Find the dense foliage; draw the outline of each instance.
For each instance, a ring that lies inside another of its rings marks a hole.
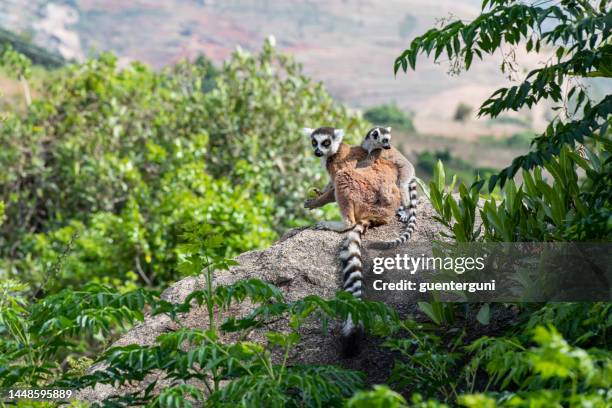
[[[436,164],[433,179],[425,190],[437,214],[436,219],[448,227],[448,234],[455,242],[596,241],[610,242],[612,238],[612,146],[610,140],[610,94],[598,102],[591,101],[581,78],[593,76],[611,77],[609,42],[611,12],[602,0],[598,8],[587,2],[563,2],[556,4],[529,5],[522,2],[484,0],[482,15],[470,22],[452,21],[413,40],[411,47],[396,60],[395,70],[414,68],[418,53],[433,54],[436,60],[445,50],[454,70],[469,69],[473,55],[491,54],[503,45],[516,45],[525,37],[527,51],[540,51],[540,43],[556,47],[556,61],[530,72],[521,85],[496,91],[480,108],[480,115],[495,117],[504,110],[517,110],[548,98],[560,105],[554,108],[559,112],[544,134],[531,143],[532,151],[527,155],[516,158],[510,167],[487,179],[477,178],[471,185],[457,184],[457,176],[447,185],[443,163]],[[541,306],[518,305],[524,312],[529,314],[498,338],[481,337],[470,344],[444,343],[444,335],[421,338],[415,333],[415,340],[392,340],[392,345],[406,357],[411,365],[400,363],[394,375],[398,382],[424,378],[423,388],[432,383],[443,400],[471,407],[492,406],[608,406],[612,400],[610,385],[612,357],[608,340],[612,318],[611,304],[553,304]],[[458,311],[452,304],[421,304],[422,310],[435,322],[452,324]],[[465,356],[465,351],[471,356],[462,380],[456,380],[448,374]],[[480,307],[477,318],[482,322],[488,322],[492,304]],[[488,373],[487,385],[478,384],[478,369]],[[522,166],[522,183],[517,185],[513,177]],[[492,195],[480,195],[486,183]],[[537,348],[527,348],[530,337]],[[565,92],[560,87],[565,82],[570,84]],[[505,59],[501,70],[508,69]]]
[[[0,268],[26,282],[46,280],[55,262],[70,245],[60,272],[51,280],[55,288],[80,284],[92,278],[106,282],[137,281],[151,286],[177,279],[177,247],[185,225],[212,222],[217,233],[227,236],[222,255],[229,256],[270,243],[279,229],[305,222],[309,216],[300,205],[310,186],[324,183],[322,172],[297,129],[309,123],[344,123],[349,133],[363,130],[364,124],[334,103],[322,87],[302,76],[298,65],[266,43],[260,55],[235,54],[217,74],[205,62],[183,63],[158,74],[138,63],[119,69],[116,58],[108,54],[52,73],[43,87],[44,95],[23,115],[9,115],[0,130],[1,152],[0,199],[6,204],[6,221],[0,229]]]
[[[277,287],[253,278],[227,286],[213,284],[214,271],[229,268],[236,253],[269,244],[280,229],[309,221],[299,204],[312,184],[323,183],[321,169],[297,131],[301,126],[330,123],[347,128],[350,135],[363,134],[365,123],[334,103],[320,84],[310,82],[291,59],[277,53],[268,41],[256,56],[238,50],[220,70],[212,70],[208,62],[182,63],[159,73],[137,63],[121,69],[111,54],[50,72],[42,92],[25,113],[8,112],[0,127],[0,183],[0,387],[58,387],[80,389],[97,384],[128,385],[154,373],[160,377],[144,389],[106,398],[100,406],[190,407],[195,405],[224,406],[473,407],[609,407],[612,401],[612,307],[611,303],[469,304],[420,303],[421,317],[401,320],[393,309],[377,302],[357,301],[342,292],[330,300],[312,296],[289,303]],[[417,54],[446,51],[453,64],[471,65],[472,57],[527,38],[527,49],[540,51],[540,43],[558,46],[557,61],[531,73],[521,86],[499,91],[481,107],[481,114],[493,116],[506,109],[517,109],[547,96],[583,110],[569,121],[559,116],[531,146],[532,151],[496,177],[448,185],[443,165],[428,157],[434,180],[423,189],[454,242],[610,241],[612,237],[612,164],[607,95],[599,102],[589,101],[586,91],[574,82],[566,94],[560,93],[560,83],[582,76],[609,76],[609,10],[582,0],[535,6],[515,1],[484,1],[482,15],[471,22],[453,21],[416,39],[397,61],[395,70],[415,66]],[[286,356],[300,343],[300,330],[306,321],[320,321],[323,336],[331,319],[345,319],[349,314],[372,335],[381,336],[395,363],[387,385],[366,386],[362,373],[334,366],[290,365]],[[179,326],[142,345],[108,347],[119,334],[147,315],[166,315]],[[206,285],[178,303],[162,299],[155,289],[184,275],[202,275]],[[181,327],[180,315],[197,306],[205,312],[201,329]],[[248,301],[254,305],[251,315],[223,320],[222,314],[233,305]],[[265,331],[266,343],[247,340],[255,328],[262,330],[271,322],[287,321],[282,331]],[[483,336],[479,329],[492,323],[494,313],[510,317]],[[522,181],[512,178],[522,166]],[[86,371],[95,362],[101,370]]]
[[[299,130],[305,125],[333,124],[346,130],[349,141],[360,138],[367,131],[367,124],[357,116],[349,114],[345,107],[334,102],[321,83],[315,83],[303,75],[300,66],[290,57],[277,54],[270,42],[266,42],[261,53],[254,56],[238,50],[224,66],[217,80],[217,86],[207,97],[204,104],[210,150],[207,156],[207,165],[214,176],[225,176],[237,183],[250,183],[274,198],[273,214],[274,224],[284,227],[299,224],[306,214],[301,205],[308,189],[317,183],[325,184],[320,167],[313,165],[316,161]]]
[[[484,0],[482,4],[483,13],[472,21],[452,20],[440,28],[434,28],[415,38],[409,47],[395,61],[395,71],[415,69],[418,54],[434,55],[436,61],[445,53],[454,72],[469,69],[476,55],[481,60],[484,54],[493,54],[504,46],[518,46],[524,41],[527,52],[539,52],[543,45],[554,50],[553,56],[546,61],[545,65],[530,71],[519,85],[497,90],[480,106],[479,115],[487,115],[493,118],[508,110],[516,111],[524,107],[530,107],[547,98],[560,105],[556,108],[559,114],[550,124],[544,134],[536,138],[532,144],[534,148],[529,154],[515,158],[512,164],[491,180],[491,189],[498,181],[502,185],[522,168],[527,169],[542,165],[545,161],[558,154],[564,145],[575,147],[577,143],[604,138],[607,134],[612,105],[612,95],[606,95],[599,102],[591,100],[581,78],[596,77],[612,78],[612,45],[609,40],[612,27],[612,11],[607,0],[593,1],[565,1],[528,4],[524,2],[511,0]],[[503,58],[502,72],[517,72],[516,62],[511,58]]]

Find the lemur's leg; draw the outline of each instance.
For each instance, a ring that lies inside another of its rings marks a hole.
[[[379,202],[383,206],[388,206],[394,203],[395,201],[394,189],[395,185],[391,185],[387,183],[384,183],[379,186],[377,193]]]
[[[351,228],[356,224],[355,209],[353,203],[351,203],[347,206],[346,206],[344,211],[342,211],[342,215],[345,223],[351,226]]]
[[[410,180],[406,180],[400,179],[398,182],[398,186],[400,190],[401,204],[396,213],[396,215],[402,223],[406,223],[409,219],[408,208],[410,208],[410,194],[409,190]]]
[[[417,191],[417,183],[415,178],[405,181],[400,182],[401,205],[397,212],[397,216],[402,223],[407,223],[411,217],[416,216],[416,209],[418,204]]]
[[[341,209],[343,221],[325,221],[317,223],[313,228],[319,230],[327,230],[334,231],[339,233],[343,233],[353,229],[356,222],[355,221],[354,209],[352,203],[346,203],[349,205],[343,206],[341,204]]]
[[[313,229],[319,230],[326,230],[341,233],[347,232],[353,228],[353,225],[348,225],[343,221],[324,221],[316,223]]]

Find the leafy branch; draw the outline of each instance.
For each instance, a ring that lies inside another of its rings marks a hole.
[[[612,102],[608,96],[594,106],[581,83],[574,84],[565,92],[562,88],[564,81],[574,78],[599,77],[612,78],[612,45],[609,40],[612,27],[612,12],[603,0],[596,8],[586,1],[564,1],[544,7],[542,2],[527,3],[511,0],[485,0],[482,4],[482,13],[471,22],[456,20],[448,23],[440,28],[434,28],[415,38],[410,45],[395,61],[394,71],[415,69],[418,54],[432,55],[436,62],[445,51],[452,65],[469,69],[475,56],[482,60],[484,54],[492,55],[506,44],[515,47],[524,41],[527,52],[540,52],[543,46],[554,49],[553,55],[544,66],[530,71],[520,85],[498,89],[480,106],[479,114],[494,118],[504,111],[531,107],[542,100],[549,99],[556,103],[563,101],[566,106],[570,100],[575,104],[574,113],[582,108],[581,118],[566,123],[558,117],[552,121],[545,133],[532,141],[533,152],[517,157],[512,164],[490,179],[489,186],[490,192],[498,183],[501,187],[522,168],[528,170],[559,154],[562,146],[585,142],[586,138],[606,137],[612,111]],[[507,65],[505,60],[502,69]]]

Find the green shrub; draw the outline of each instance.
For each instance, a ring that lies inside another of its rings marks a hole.
[[[201,79],[206,77],[205,65],[184,63],[157,74],[139,63],[119,70],[115,56],[104,54],[100,58],[56,72],[48,81],[49,92],[40,100],[35,102],[25,116],[10,116],[0,131],[0,139],[6,148],[0,153],[0,162],[7,171],[0,176],[0,191],[6,203],[7,220],[0,229],[0,268],[29,283],[52,281],[51,289],[78,285],[91,280],[117,284],[139,281],[149,285],[159,285],[176,279],[176,249],[187,223],[213,223],[216,231],[228,237],[222,254],[229,256],[268,244],[276,235],[271,230],[273,201],[250,179],[237,186],[224,178],[213,178],[206,170],[208,139],[204,110],[206,94]],[[62,256],[73,239],[69,253]],[[62,268],[57,267],[58,258],[62,258]]]
[[[302,126],[343,125],[353,137],[365,133],[365,123],[334,102],[321,85],[303,77],[300,66],[267,43],[259,55],[236,52],[220,71],[202,57],[192,64],[185,62],[158,73],[137,62],[121,70],[115,57],[109,54],[50,73],[43,94],[25,114],[10,114],[0,130],[0,164],[5,170],[0,176],[0,199],[6,203],[6,221],[0,228],[0,269],[29,283],[52,280],[52,290],[93,280],[131,287],[136,281],[155,286],[175,280],[181,276],[174,267],[185,224],[212,223],[216,232],[226,236],[226,246],[217,250],[229,258],[245,251],[267,245],[288,226],[307,223],[323,211],[307,212],[301,206],[309,188],[327,183],[325,174],[300,131]]]
[[[518,186],[510,179],[500,192],[500,196],[494,195],[486,200],[482,206],[478,205],[479,194],[484,184],[484,180],[478,180],[469,189],[463,184],[459,186],[460,198],[452,196],[453,189],[445,185],[446,176],[442,163],[438,161],[429,190],[431,202],[438,215],[437,219],[453,231],[452,237],[459,241],[485,240],[493,242],[552,241],[612,241],[612,231],[609,227],[610,220],[612,188],[610,181],[610,144],[602,143],[584,149],[590,160],[586,160],[578,153],[564,147],[557,158],[553,158],[530,171],[523,171],[523,184]],[[479,210],[483,222],[481,231],[474,230],[474,213]],[[543,168],[552,176],[550,182],[544,178]],[[579,171],[584,171],[587,177],[580,177]],[[456,183],[456,176],[450,184],[454,187]],[[495,180],[489,180],[492,185]]]
[[[188,406],[187,396],[200,402],[206,400],[213,406],[303,406],[314,407],[343,405],[344,400],[363,387],[362,374],[333,366],[287,365],[287,357],[299,342],[301,326],[313,316],[321,317],[324,328],[330,319],[346,319],[349,314],[363,322],[367,331],[379,327],[394,327],[398,321],[396,313],[384,305],[373,302],[362,302],[343,292],[328,301],[313,295],[294,302],[286,302],[278,288],[257,279],[243,280],[228,286],[212,285],[213,272],[235,263],[209,250],[223,245],[224,237],[212,235],[210,227],[205,226],[193,230],[182,247],[183,255],[181,265],[191,271],[201,271],[204,267],[206,284],[203,289],[193,292],[182,302],[173,304],[161,299],[158,293],[138,288],[123,293],[101,284],[89,284],[78,290],[66,289],[39,300],[28,300],[26,287],[14,281],[3,281],[0,285],[0,331],[4,340],[0,345],[0,387],[58,387],[81,389],[99,384],[123,384],[134,381],[141,381],[149,374],[156,373],[171,383],[158,394],[151,393],[153,386],[119,396],[111,396],[103,401],[104,406],[133,406],[139,403],[147,403],[151,406]],[[110,348],[100,353],[98,347],[117,333],[142,320],[145,307],[154,315],[165,314],[175,321],[196,305],[202,306],[209,316],[204,328],[182,328],[161,334],[149,345],[129,345]],[[280,319],[291,321],[287,332],[267,331],[265,345],[244,340],[253,327],[262,327]],[[85,357],[97,353],[96,362],[104,363],[101,369],[88,373],[81,370],[62,370],[62,365],[77,358],[85,363]],[[221,321],[221,317],[233,304],[251,301],[255,307],[250,315]],[[236,341],[222,340],[221,334],[237,334]],[[283,357],[280,361],[273,357],[274,352]],[[199,386],[191,385],[198,380]]]
[[[375,407],[398,408],[404,408],[408,406],[404,398],[399,394],[386,386],[379,385],[375,385],[373,390],[365,391],[361,391],[357,393],[347,402],[346,407],[349,408],[364,408]]]
[[[363,115],[365,119],[375,126],[391,126],[397,130],[409,132],[415,131],[411,116],[407,114],[394,104],[390,104],[386,105],[382,105],[370,108],[365,111]]]
[[[9,221],[2,228],[2,238],[9,245],[24,232],[39,231],[65,225],[70,218],[85,221],[97,211],[119,211],[131,196],[146,193],[146,184],[159,180],[159,175],[183,162],[185,153],[190,161],[203,161],[206,149],[207,137],[201,112],[202,93],[188,89],[198,76],[173,75],[168,72],[157,74],[139,63],[122,70],[118,70],[115,56],[104,54],[100,58],[56,72],[47,81],[48,93],[35,102],[25,117],[11,116],[1,129],[0,140],[5,148],[0,155],[0,163],[7,171],[0,177],[0,190],[6,202]]]

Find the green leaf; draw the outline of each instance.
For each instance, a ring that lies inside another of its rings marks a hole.
[[[482,305],[477,314],[476,319],[483,325],[488,325],[490,322],[490,306],[487,302],[486,304]]]

